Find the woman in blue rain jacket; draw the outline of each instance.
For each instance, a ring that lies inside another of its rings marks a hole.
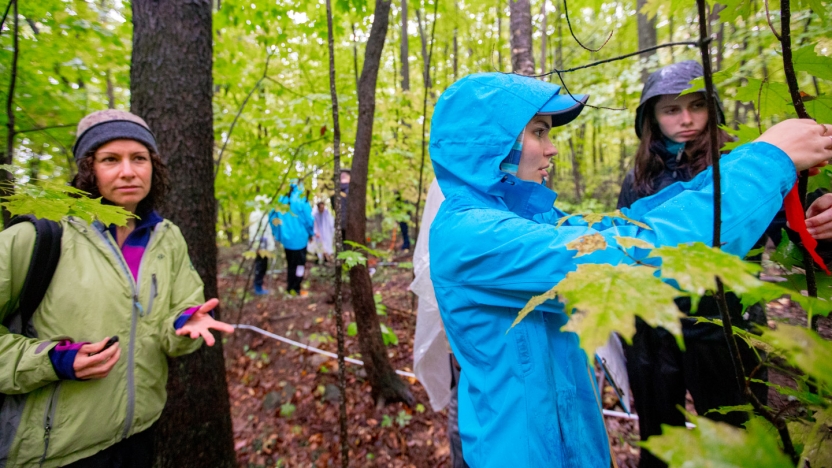
[[[309,203],[302,196],[303,186],[292,183],[288,196],[282,196],[278,202],[283,205],[288,205],[288,211],[282,212],[273,209],[269,215],[269,221],[275,241],[283,245],[287,261],[287,293],[299,294],[304,275],[308,242],[314,234],[314,221]]]
[[[559,86],[519,75],[489,73],[467,76],[448,88],[438,101],[432,121],[430,151],[435,174],[446,198],[430,228],[431,277],[449,341],[462,369],[458,390],[460,430],[465,461],[472,467],[610,467],[610,453],[598,396],[587,359],[574,333],[559,331],[567,320],[562,303],[548,300],[509,331],[514,318],[531,297],[549,290],[580,263],[616,263],[628,261],[616,248],[578,257],[565,244],[583,235],[599,233],[615,246],[614,236],[635,236],[658,246],[697,241],[711,243],[713,187],[709,168],[688,182],[675,184],[635,203],[625,214],[650,226],[651,231],[621,222],[614,230],[609,222],[591,227],[572,217],[559,227],[554,226],[565,214],[553,206],[556,194],[541,184],[549,158],[555,154],[545,127],[563,125],[578,116],[587,97],[559,95]],[[723,199],[722,248],[736,255],[744,255],[767,227],[795,180],[795,164],[801,170],[832,156],[832,140],[821,136],[821,126],[811,121],[791,121],[787,132],[766,132],[760,140],[775,142],[786,151],[762,141],[741,146],[722,159]],[[523,161],[543,161],[547,164],[531,168],[531,177]],[[795,149],[800,137],[809,150]],[[513,155],[521,153],[518,169]],[[540,114],[545,114],[547,125],[541,124]]]

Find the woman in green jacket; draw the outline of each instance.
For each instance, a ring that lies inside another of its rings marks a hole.
[[[202,282],[190,261],[185,241],[178,228],[153,210],[164,200],[167,171],[159,156],[154,136],[141,118],[123,111],[109,110],[92,113],[80,121],[73,150],[79,171],[72,185],[138,216],[124,227],[95,222],[91,224],[70,217],[62,221],[61,257],[47,292],[23,334],[12,333],[7,326],[16,309],[34,248],[35,230],[31,223],[19,223],[0,233],[0,346],[0,393],[6,394],[0,412],[0,467],[150,467],[153,462],[153,427],[166,402],[167,358],[191,353],[205,343],[214,345],[211,329],[232,333],[233,327],[213,319],[209,312],[217,306],[218,299],[204,300]],[[108,339],[118,336],[118,342],[108,347]]]

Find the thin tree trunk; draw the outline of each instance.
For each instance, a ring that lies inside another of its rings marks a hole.
[[[532,46],[532,36],[531,9],[530,0],[509,0],[510,6],[510,38],[512,62],[512,70],[516,73],[526,75],[533,75],[535,69]]]
[[[714,72],[721,70],[724,53],[723,49],[724,41],[724,23],[719,22],[719,14],[725,7],[722,5],[715,3],[711,9],[711,12],[709,16],[709,23],[712,32],[715,25],[719,23],[716,34],[716,46],[715,57],[716,59]]]
[[[407,0],[401,0],[401,42],[400,47],[401,55],[400,59],[401,63],[402,90],[407,91],[410,89],[409,73],[408,33],[407,16],[408,11],[407,4]]]
[[[584,145],[583,141],[585,136],[586,124],[582,124],[575,136],[570,137],[569,141],[572,167],[572,173],[575,189],[576,202],[580,204],[582,197],[582,176],[580,166],[580,159],[583,153],[583,149]],[[574,143],[576,137],[579,141],[578,145]]]
[[[547,52],[546,48],[547,44],[547,23],[546,0],[544,0],[541,5],[540,13],[542,18],[541,21],[541,44],[540,67],[540,73],[542,74],[547,72]]]
[[[497,5],[495,8],[497,23],[497,40],[496,45],[498,56],[498,70],[503,70],[502,59],[502,20],[503,8],[501,8],[504,0],[497,0]]]
[[[133,42],[131,73],[131,109],[146,120],[156,135],[159,149],[170,171],[170,191],[161,213],[179,226],[188,245],[192,264],[203,280],[205,298],[217,297],[216,201],[214,195],[213,154],[214,143],[212,97],[212,0],[192,0],[184,3],[172,0],[132,0]],[[232,467],[236,465],[221,339],[214,346],[202,348],[189,356],[170,360],[167,404],[156,429],[156,467]]]
[[[115,104],[114,85],[112,79],[112,75],[110,70],[108,69],[106,73],[106,92],[108,100],[108,109],[115,109]]]
[[[638,43],[638,48],[643,49],[657,45],[656,16],[649,20],[646,15],[640,12],[642,8],[647,2],[647,0],[637,0],[636,3],[638,12],[637,17]],[[641,76],[642,82],[646,82],[649,72],[646,66],[643,66]],[[639,55],[643,61],[656,54],[656,50]]]
[[[563,68],[563,37],[562,24],[563,22],[561,17],[562,15],[561,7],[558,5],[556,5],[555,18],[556,24],[557,44],[555,52],[555,66],[558,70]]]
[[[17,75],[17,70],[19,51],[19,25],[18,4],[18,0],[10,0],[12,8],[13,22],[12,30],[13,36],[13,49],[10,80],[6,103],[7,127],[7,139],[4,164],[10,165],[14,164],[15,117],[14,110],[14,98]],[[0,178],[8,183],[0,185],[0,196],[8,197],[14,194],[14,189],[12,183],[14,178],[12,174],[5,170],[0,170]],[[2,215],[3,227],[8,226],[11,216],[10,212],[4,207],[2,207]]]
[[[352,32],[353,54],[354,77],[356,84],[356,90],[358,87],[358,82],[359,78],[358,71],[358,54],[357,39],[355,27],[355,24],[351,24]]]
[[[421,157],[417,193],[417,199],[413,216],[414,230],[414,237],[418,238],[420,227],[420,218],[419,214],[423,187],[423,180],[427,149],[426,132],[427,134],[427,110],[428,94],[432,93],[431,84],[429,78],[429,72],[435,38],[436,23],[438,18],[437,14],[438,4],[438,0],[435,0],[434,7],[434,20],[432,27],[430,40],[431,42],[430,49],[425,59],[425,63],[426,71],[425,75],[426,79],[423,97],[423,108],[421,138]]]
[[[342,247],[341,229],[335,229],[334,303],[337,332],[339,407],[339,433],[342,468],[347,468],[349,464],[349,453],[347,423],[345,372],[345,342],[343,322],[342,271],[341,260],[337,259]],[[342,200],[338,193],[340,181],[340,143],[341,135],[340,131],[339,114],[336,86],[336,76],[334,52],[334,38],[332,21],[331,0],[326,0],[328,39],[329,71],[329,80],[332,105],[333,129],[333,152],[334,156],[333,175],[333,185],[335,192],[333,209],[335,214],[334,225],[340,226],[341,205]]]
[[[366,229],[366,198],[368,171],[374,119],[376,86],[380,61],[389,21],[390,0],[376,0],[372,27],[366,46],[363,68],[359,81],[358,97],[359,107],[354,153],[349,188],[347,231],[347,240],[364,245]],[[359,337],[359,346],[366,368],[374,399],[379,406],[400,400],[412,405],[413,397],[407,386],[397,375],[389,362],[381,334],[379,321],[376,311],[371,280],[366,265],[357,265],[349,271],[351,296]]]
[[[458,29],[455,25],[453,33],[453,63],[453,82],[457,81],[458,75]],[[459,12],[458,4],[459,3],[455,2],[455,14]],[[436,17],[434,20],[436,21]]]
[[[626,169],[627,167],[626,163],[627,153],[625,142],[622,136],[619,141],[620,142],[619,165],[619,178],[623,179],[626,173]]]
[[[431,82],[429,65],[428,60],[427,43],[428,41],[425,29],[425,24],[428,18],[422,18],[422,13],[421,9],[416,9],[416,13],[421,42],[421,49],[423,61],[423,82],[426,88],[431,88]]]

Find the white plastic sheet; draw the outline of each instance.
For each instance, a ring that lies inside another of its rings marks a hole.
[[[430,226],[445,198],[435,179],[429,189],[420,225],[420,231],[414,251],[413,259],[415,278],[409,288],[418,296],[418,309],[414,345],[414,373],[427,391],[433,409],[437,412],[449,404],[451,379],[450,362],[450,349],[441,319],[430,275],[430,260],[428,248]]]
[[[618,335],[612,333],[609,338],[607,344],[597,349],[596,354],[596,358],[601,361],[602,366],[608,379],[619,397],[621,405],[629,415],[631,413],[630,404],[631,392],[626,365],[626,358],[624,354],[623,346]]]

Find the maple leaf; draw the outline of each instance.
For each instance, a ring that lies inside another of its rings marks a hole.
[[[758,417],[752,418],[746,425],[746,429],[737,428],[725,423],[711,421],[705,417],[686,414],[688,419],[697,427],[690,429],[662,424],[662,435],[652,437],[639,444],[672,467],[734,467],[777,468],[794,467],[789,458],[779,450],[779,441],[770,424]]]
[[[591,357],[597,348],[605,344],[611,332],[617,332],[629,343],[635,332],[635,320],[636,314],[653,327],[661,326],[676,336],[678,344],[683,348],[680,319],[682,315],[673,300],[680,295],[679,291],[663,282],[655,276],[655,269],[642,266],[595,264],[581,264],[576,271],[570,273],[554,288],[560,300],[564,301],[569,309],[577,309],[563,329],[574,332],[579,336],[581,346]],[[649,307],[642,306],[649,303]]]
[[[692,301],[692,310],[695,311],[698,304],[698,298],[704,295],[706,291],[716,291],[716,285],[715,277],[719,276],[725,285],[740,294],[760,287],[761,281],[754,276],[762,268],[758,265],[748,263],[733,255],[701,243],[681,244],[675,247],[661,247],[652,251],[648,257],[662,258],[661,277],[675,280],[682,290],[693,294]]]
[[[587,255],[600,250],[605,250],[608,246],[605,238],[601,234],[595,233],[588,235],[582,236],[566,244],[566,248],[570,250],[576,250],[579,252],[574,256],[577,257]]]

